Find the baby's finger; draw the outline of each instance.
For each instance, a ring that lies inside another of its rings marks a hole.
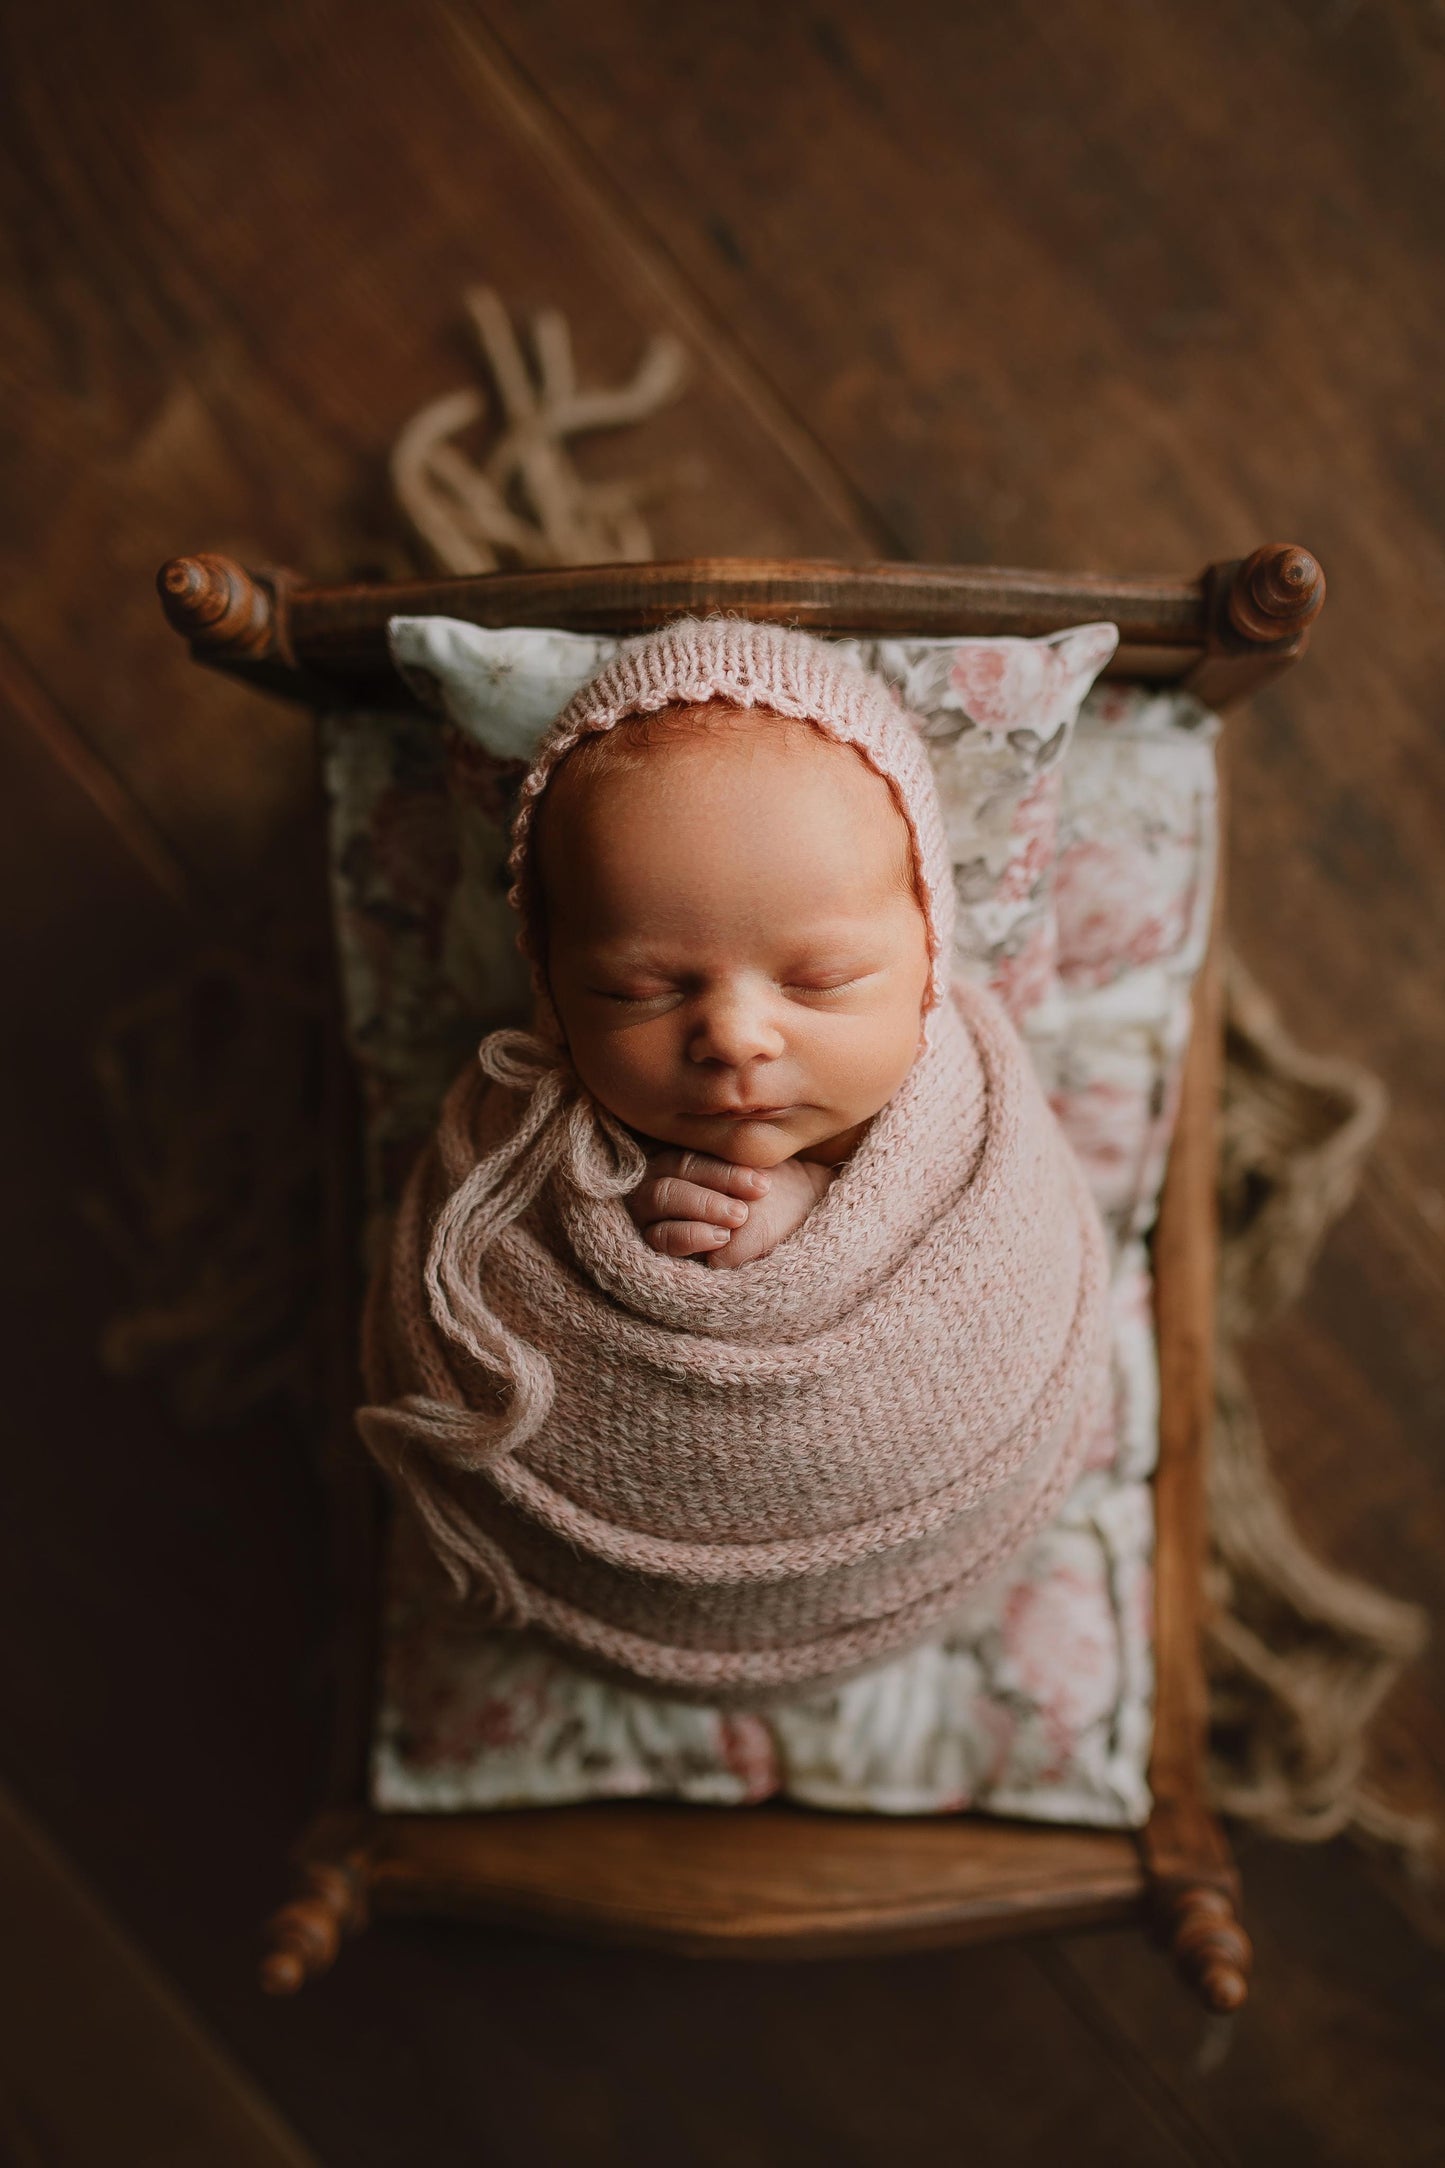
[[[644,1228],[644,1239],[656,1250],[665,1255],[676,1257],[687,1257],[714,1250],[727,1243],[732,1237],[728,1229],[695,1221],[660,1220]]]
[[[746,1223],[749,1206],[740,1200],[672,1175],[659,1175],[644,1184],[637,1201],[636,1215],[644,1226],[652,1220],[696,1221],[732,1229]]]
[[[659,1154],[651,1163],[654,1173],[674,1175],[712,1190],[744,1200],[765,1195],[770,1186],[770,1176],[764,1171],[743,1167],[715,1157],[678,1148]]]

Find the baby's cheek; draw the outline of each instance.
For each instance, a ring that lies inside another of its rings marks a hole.
[[[877,1113],[892,1095],[913,1064],[921,1047],[923,1030],[921,1011],[902,1004],[891,1004],[884,1010],[855,1019],[855,1028],[846,1035],[837,1035],[819,1051],[820,1096],[858,1121]]]
[[[619,1118],[646,1127],[640,1116],[666,1100],[671,1066],[663,1050],[652,1043],[652,1035],[641,1029],[626,1032],[602,1031],[584,1021],[569,1036],[569,1046],[579,1077],[596,1099]]]

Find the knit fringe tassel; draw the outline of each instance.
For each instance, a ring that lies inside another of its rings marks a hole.
[[[1375,1795],[1365,1780],[1368,1725],[1404,1666],[1420,1654],[1428,1634],[1423,1612],[1327,1565],[1301,1541],[1271,1467],[1240,1358],[1242,1344],[1279,1315],[1300,1294],[1324,1236],[1349,1204],[1387,1108],[1380,1081],[1350,1061],[1308,1055],[1287,1036],[1270,1002],[1234,957],[1227,971],[1226,1060],[1220,1167],[1221,1255],[1218,1325],[1216,1418],[1209,1488],[1213,1617],[1209,1632],[1213,1797],[1224,1813],[1282,1838],[1317,1842],[1348,1832],[1425,1863],[1433,1844],[1433,1824],[1404,1814]]]
[[[570,439],[642,422],[676,397],[686,377],[686,358],[678,341],[664,335],[651,339],[631,380],[620,386],[584,390],[577,384],[567,319],[557,310],[540,311],[531,324],[530,351],[525,350],[496,292],[479,287],[464,298],[487,367],[500,424],[483,458],[474,458],[459,440],[489,419],[488,399],[480,387],[465,387],[430,402],[403,429],[392,454],[392,481],[399,505],[444,572],[469,575],[494,569],[504,561],[527,567],[646,560],[654,553],[642,506],[685,478],[679,475],[589,483],[579,473],[568,448]]]

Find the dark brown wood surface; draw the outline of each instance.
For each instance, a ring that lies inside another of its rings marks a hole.
[[[318,1778],[318,1537],[304,1435],[272,1420],[202,1439],[177,1430],[159,1393],[107,1380],[91,1351],[120,1285],[72,1202],[105,1172],[104,1132],[83,1057],[105,1003],[162,975],[301,859],[310,745],[296,716],[191,668],[154,613],[155,566],[198,543],[329,574],[408,572],[382,482],[386,446],[413,407],[469,378],[459,289],[486,278],[520,306],[565,305],[588,374],[623,375],[650,329],[674,328],[695,355],[692,389],[646,432],[587,450],[588,471],[690,470],[654,517],[661,550],[1193,569],[1276,533],[1319,551],[1332,594],[1308,663],[1239,719],[1231,932],[1311,1044],[1348,1047],[1386,1074],[1396,1114],[1361,1201],[1329,1245],[1307,1301],[1253,1363],[1291,1499],[1319,1541],[1437,1609],[1445,1598],[1445,1224],[1438,1116],[1445,1042],[1440,588],[1445,566],[1445,148],[1439,27],[1415,0],[1216,0],[1192,10],[1014,0],[998,8],[669,11],[658,5],[259,4],[223,13],[62,0],[9,13],[0,180],[11,247],[0,358],[10,428],[0,625],[15,654],[5,740],[4,948],[17,1035],[6,1067],[10,1484],[0,1528],[0,1750],[13,1783],[323,2158],[360,2163],[670,2161],[1434,2161],[1444,2112],[1445,1962],[1373,1869],[1345,1851],[1244,1850],[1256,1987],[1223,2058],[1201,2069],[1198,2014],[1133,1931],[813,1968],[693,1967],[460,1928],[389,1925],[297,2004],[256,1997],[254,1928]],[[1438,1645],[1389,1720],[1389,1760],[1421,1798],[1445,1801],[1445,1664]]]
[[[206,2168],[318,2168],[314,2155],[302,2147],[84,1887],[69,1864],[0,1790],[0,1925],[8,1962],[0,1967],[0,2159],[19,2168],[35,2163],[117,2159],[206,2163]],[[78,2013],[84,2010],[84,2084],[76,2082]]]

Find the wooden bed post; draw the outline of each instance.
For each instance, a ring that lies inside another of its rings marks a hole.
[[[214,552],[167,560],[157,575],[157,589],[167,621],[188,640],[193,659],[281,697],[326,706],[336,697],[298,661],[290,633],[290,596],[298,584],[296,575],[281,567],[253,570]]]
[[[1180,1087],[1180,1101],[1154,1241],[1155,1298],[1160,1371],[1159,1461],[1155,1482],[1155,1668],[1158,1685],[1150,1781],[1154,1807],[1140,1839],[1156,1924],[1184,1976],[1212,2012],[1229,2014],[1246,2000],[1253,1951],[1237,1917],[1239,1879],[1217,1820],[1206,1804],[1208,1692],[1202,1652],[1208,1536],[1207,1466],[1215,1415],[1214,1352],[1217,1258],[1218,1109],[1223,1067],[1223,998],[1222,979],[1224,764],[1220,748],[1220,855],[1209,952],[1195,985],[1191,1034]]]
[[[1204,653],[1182,682],[1184,687],[1208,707],[1221,708],[1259,688],[1298,661],[1308,645],[1309,631],[1325,601],[1325,577],[1312,554],[1294,545],[1271,543],[1256,549],[1248,558],[1211,565],[1204,576]]]
[[[317,1855],[302,1862],[298,1872],[298,1893],[267,1921],[260,1979],[263,1990],[272,1996],[289,1996],[333,1965],[344,1938],[362,1931],[368,1921],[368,1846],[361,1828],[349,1828],[350,1816],[325,1817],[309,1834],[309,1846]]]

